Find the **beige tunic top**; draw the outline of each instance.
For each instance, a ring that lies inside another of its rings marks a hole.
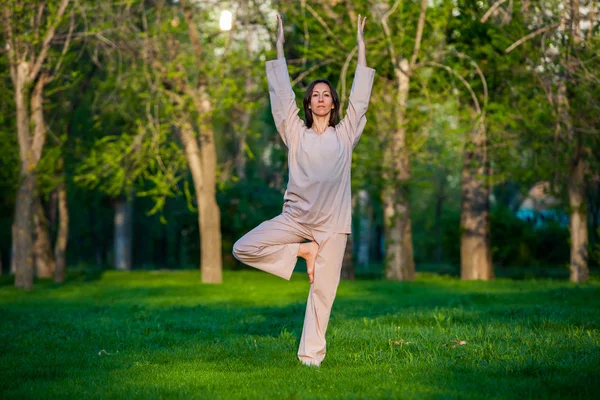
[[[340,233],[351,233],[351,169],[352,151],[358,142],[366,123],[365,114],[367,110],[375,72],[373,68],[357,65],[353,84],[345,117],[335,127],[330,127],[320,135],[305,125],[298,115],[299,110],[296,104],[295,95],[292,89],[285,59],[266,61],[266,68],[272,112],[277,129],[288,149],[289,182],[284,197],[283,213],[287,213],[298,222],[316,230]]]

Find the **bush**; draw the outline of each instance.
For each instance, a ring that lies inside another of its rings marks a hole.
[[[536,228],[534,222],[524,221],[516,217],[510,209],[498,207],[492,210],[490,217],[492,254],[494,263],[506,266],[531,266],[564,264],[569,262],[569,247],[568,243],[569,235],[568,229],[561,227],[557,222],[548,222]]]

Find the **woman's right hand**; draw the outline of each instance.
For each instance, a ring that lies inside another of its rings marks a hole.
[[[284,58],[283,45],[285,41],[284,37],[284,33],[282,20],[281,15],[277,12],[278,27],[277,42],[276,40],[277,53],[278,57],[276,58]]]

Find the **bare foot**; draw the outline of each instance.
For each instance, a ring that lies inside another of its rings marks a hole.
[[[314,269],[317,255],[319,247],[316,242],[310,242],[306,243],[301,243],[298,252],[298,256],[303,258],[306,260],[307,268],[308,275],[310,284],[313,284],[314,280]]]

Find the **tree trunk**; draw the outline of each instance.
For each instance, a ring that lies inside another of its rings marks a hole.
[[[568,190],[570,210],[570,229],[571,243],[570,266],[570,281],[575,282],[581,282],[589,280],[588,257],[588,240],[587,207],[585,199],[585,161],[579,156],[574,160],[569,172],[569,177]]]
[[[198,127],[203,131],[200,137],[200,146],[196,141],[191,131],[191,127],[181,128],[182,135],[186,135],[184,141],[186,148],[186,156],[190,155],[188,162],[190,169],[197,168],[197,176],[193,176],[199,207],[199,220],[201,247],[201,274],[203,283],[222,283],[222,243],[220,225],[220,211],[216,199],[216,177],[217,155],[211,119],[212,107],[208,94],[207,83],[202,76],[198,89],[190,89],[189,85],[186,90],[191,96],[198,114]],[[188,34],[194,48],[199,66],[203,64],[202,54],[203,50],[197,25],[193,20],[193,10],[187,7],[187,3],[182,0],[180,3],[182,7],[184,17],[188,26]],[[192,167],[192,162],[198,165]],[[199,146],[201,153],[197,152]]]
[[[63,179],[59,184],[57,188],[58,196],[58,213],[59,223],[57,237],[55,245],[55,282],[60,283],[64,282],[66,271],[66,250],[68,241],[69,223],[69,213],[67,199],[66,185],[64,179],[64,172],[63,175]],[[62,158],[61,160],[61,166],[62,164]]]
[[[341,272],[341,279],[348,280],[355,280],[355,268],[353,256],[353,234],[349,234],[348,236],[344,254]]]
[[[40,198],[38,196],[33,200],[35,235],[34,247],[35,263],[35,275],[39,278],[50,278],[54,276],[55,270],[55,264],[54,255],[52,251],[52,247],[48,221]]]
[[[29,125],[30,121],[26,99],[26,77],[29,67],[27,63],[21,62],[17,67],[16,79],[14,79],[17,128],[21,164],[19,177],[20,181],[16,199],[13,242],[15,251],[14,258],[16,271],[15,287],[28,290],[32,288],[34,275],[33,258],[33,229],[32,202],[35,190],[35,181],[34,168],[31,150]]]
[[[33,223],[32,208],[32,200],[34,195],[35,185],[35,175],[31,172],[21,171],[21,182],[18,190],[16,199],[15,222],[15,229],[13,239],[15,243],[15,264],[16,268],[15,285],[18,288],[29,290],[33,287],[34,270],[33,259],[33,249],[32,227]]]
[[[567,142],[574,143],[573,154],[569,163],[568,176],[568,191],[570,210],[570,237],[571,241],[570,262],[570,282],[581,282],[589,280],[588,251],[588,240],[587,207],[585,199],[585,175],[586,165],[583,155],[583,135],[581,131],[575,132],[572,123],[567,84],[576,85],[576,71],[581,62],[576,59],[576,53],[581,41],[580,30],[579,0],[567,0],[564,4],[565,8],[563,10],[565,19],[569,21],[569,29],[572,42],[566,57],[567,66],[564,77],[560,78],[558,97],[559,115],[561,126],[565,128]],[[570,15],[566,12],[570,7]]]
[[[413,251],[408,182],[410,175],[409,159],[406,143],[406,111],[409,91],[410,75],[410,67],[407,59],[403,59],[400,63],[400,68],[395,71],[398,85],[397,112],[397,128],[390,138],[384,154],[384,187],[383,191],[384,223],[386,247],[385,266],[386,278],[394,280],[414,280],[415,268]]]
[[[370,203],[369,193],[365,190],[360,190],[358,194],[358,230],[357,228],[358,233],[357,238],[358,242],[357,249],[357,264],[367,268],[370,260],[372,237],[372,218],[373,220],[372,210]]]
[[[34,245],[35,268],[36,276],[44,278],[49,278],[53,276],[55,267],[51,245],[51,239],[48,222],[39,195],[35,195],[32,201],[35,234]],[[45,73],[41,73],[31,93],[30,108],[31,106],[31,120],[34,130],[34,134],[31,143],[31,150],[33,161],[31,167],[35,167],[41,158],[42,152],[46,139],[46,127],[43,112],[43,99],[44,87],[47,82],[48,77]]]
[[[201,267],[202,281],[205,283],[222,283],[222,241],[220,225],[220,211],[216,199],[216,173],[217,161],[216,146],[214,140],[214,133],[209,125],[205,124],[200,142],[202,158],[203,183],[200,199],[200,224],[201,246]]]
[[[468,280],[490,280],[494,278],[491,253],[490,240],[489,213],[489,171],[487,159],[486,136],[484,117],[480,116],[473,129],[470,140],[466,140],[461,182],[462,190],[461,213],[461,279]]]
[[[198,216],[200,239],[200,252],[202,281],[206,283],[218,283],[222,282],[221,269],[221,244],[220,221],[220,212],[216,202],[214,181],[215,182],[216,153],[214,157],[215,166],[212,170],[212,174],[204,171],[205,166],[211,167],[210,159],[211,154],[210,143],[204,143],[202,157],[200,148],[190,125],[186,122],[179,131],[194,184],[199,211]],[[208,162],[202,162],[204,154],[209,158]]]
[[[11,239],[12,237],[11,243],[10,264],[10,274],[15,276],[16,272],[16,225],[13,221],[13,223],[11,226]]]
[[[586,186],[587,198],[587,202],[589,209],[589,213],[588,217],[590,221],[591,232],[590,243],[590,249],[596,248],[596,246],[600,246],[600,234],[599,230],[600,214],[600,174],[597,174]]]
[[[392,188],[391,193],[387,194],[384,200],[384,213],[386,233],[385,232],[386,252],[385,256],[386,272],[386,278],[393,280],[414,280],[415,268],[412,241],[412,233],[410,212],[408,196],[408,188],[406,184],[398,188]]]
[[[32,289],[34,272],[33,259],[33,201],[36,190],[35,168],[38,164],[45,141],[46,132],[43,116],[42,98],[44,85],[50,80],[46,72],[47,68],[43,68],[56,29],[68,5],[69,0],[62,0],[59,5],[51,10],[53,22],[42,22],[40,11],[37,21],[31,20],[32,27],[37,34],[41,27],[47,28],[42,40],[35,40],[42,47],[37,55],[35,50],[38,46],[28,43],[28,38],[14,39],[23,29],[20,20],[18,26],[12,25],[19,20],[12,18],[12,7],[7,6],[3,8],[3,22],[11,79],[13,83],[15,100],[18,139],[20,159],[20,180],[16,202],[14,223],[15,227],[13,239],[15,246],[15,260],[16,270],[15,287],[26,289]],[[30,89],[30,84],[36,82],[31,93],[31,116],[28,112],[26,97]],[[29,123],[34,125],[34,136],[30,136]]]
[[[132,251],[132,226],[133,200],[131,195],[129,195],[125,198],[121,198],[117,200],[116,205],[114,221],[115,230],[114,233],[114,238],[115,266],[117,270],[131,270],[132,264],[131,249]]]

